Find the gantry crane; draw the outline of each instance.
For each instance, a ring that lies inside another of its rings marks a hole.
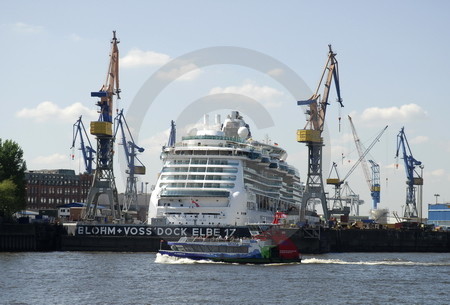
[[[329,46],[328,58],[318,85],[316,91],[310,99],[305,101],[298,101],[298,105],[309,105],[307,112],[309,116],[307,123],[304,129],[297,130],[297,142],[306,143],[308,150],[308,174],[302,201],[300,215],[301,220],[304,222],[307,206],[317,198],[321,201],[325,219],[329,219],[329,213],[325,196],[322,174],[322,152],[323,142],[322,133],[324,129],[325,119],[326,112],[331,85],[333,77],[338,98],[337,102],[343,107],[340,91],[338,69],[338,63],[336,59],[336,53],[332,52],[331,44]],[[319,92],[327,70],[328,72],[325,81],[323,95],[321,96]]]
[[[397,148],[396,157],[398,160],[399,154],[401,148],[403,152],[403,157],[407,180],[406,181],[407,186],[406,193],[406,201],[404,215],[405,219],[418,218],[416,200],[416,184],[420,189],[423,184],[423,180],[422,173],[419,174],[416,170],[416,166],[419,166],[423,170],[423,166],[421,161],[416,160],[413,156],[408,142],[404,131],[404,127],[402,127],[397,137]]]
[[[122,212],[128,212],[131,207],[135,206],[137,211],[138,198],[137,193],[137,179],[136,175],[145,175],[146,170],[145,167],[137,157],[137,153],[141,153],[144,152],[144,148],[137,146],[132,135],[123,113],[123,108],[115,118],[115,126],[116,130],[114,135],[115,139],[120,131],[122,137],[121,144],[123,146],[127,163],[127,179],[126,188],[124,196],[124,201],[122,205]],[[128,137],[129,141],[126,141]]]
[[[344,178],[343,180],[340,179],[338,170],[337,169],[337,163],[333,162],[331,170],[329,176],[326,180],[326,184],[334,186],[334,196],[329,199],[331,203],[329,211],[330,215],[342,214],[343,215],[348,216],[350,212],[350,208],[348,206],[344,206],[342,203],[343,200],[341,194],[341,187],[344,182]],[[335,172],[337,178],[331,178],[333,171]]]
[[[380,175],[379,164],[372,160],[368,160],[371,165],[371,173],[370,175],[367,162],[365,157],[361,160],[361,164],[365,178],[371,193],[372,203],[372,209],[376,210],[380,201],[380,193],[381,189],[380,182]],[[348,116],[352,131],[356,148],[358,152],[360,159],[365,150],[364,146],[361,142],[357,134],[356,129],[350,116]],[[383,131],[388,127],[387,125],[383,130]]]
[[[71,149],[75,148],[76,141],[79,134],[80,144],[80,149],[82,153],[83,158],[85,167],[85,172],[92,175],[95,150],[93,149],[87,133],[82,120],[82,116],[80,116],[78,120],[74,123],[73,128],[73,140]],[[74,159],[74,155],[72,152],[72,160]],[[87,146],[85,143],[85,138],[88,144]]]
[[[83,220],[93,220],[96,216],[98,205],[98,199],[100,195],[104,194],[108,195],[112,220],[117,221],[122,220],[122,212],[119,203],[118,196],[113,169],[113,159],[114,151],[113,147],[115,139],[113,133],[113,119],[112,115],[113,107],[113,101],[115,94],[120,100],[119,77],[119,58],[118,41],[114,30],[111,42],[110,62],[105,82],[99,91],[90,93],[92,97],[98,97],[100,100],[96,103],[100,108],[99,112],[100,114],[98,121],[91,122],[90,129],[90,133],[96,137],[97,141],[96,168],[93,182],[88,194],[86,209],[83,215]]]
[[[355,216],[359,216],[359,206],[363,204],[364,204],[364,200],[360,199],[359,195],[354,192],[350,187],[348,183],[348,181],[345,181],[342,188],[341,193],[341,197],[345,204],[350,207],[350,214]]]
[[[347,181],[345,180],[353,171],[356,166],[347,174],[345,178],[341,180],[337,169],[337,164],[333,162],[329,177],[325,182],[329,185],[334,185],[334,196],[328,199],[331,201],[329,213],[332,215],[342,215],[347,216],[353,212],[353,215],[359,215],[359,205],[363,204],[364,200],[360,200],[359,196],[351,189]],[[331,178],[333,171],[336,173],[336,178]]]

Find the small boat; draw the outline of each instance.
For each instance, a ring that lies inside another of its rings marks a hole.
[[[219,237],[220,238],[196,237],[183,237],[176,241],[166,243],[171,247],[171,250],[159,250],[160,254],[178,258],[187,258],[195,260],[208,260],[216,262],[247,264],[295,263],[301,262],[301,255],[296,246],[286,235],[282,230],[272,230],[247,238],[240,238],[236,239]]]

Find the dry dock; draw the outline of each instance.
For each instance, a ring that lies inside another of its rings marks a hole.
[[[175,240],[179,237],[175,235],[166,235],[166,233],[175,232],[172,228],[154,228],[144,225],[114,226],[124,235],[106,236],[92,234],[86,235],[69,235],[62,225],[50,224],[1,224],[0,229],[0,251],[97,251],[156,252],[162,247],[166,247],[166,240]],[[450,231],[435,231],[419,229],[314,229],[303,228],[301,229],[287,229],[291,238],[303,254],[314,254],[332,252],[450,252]],[[181,232],[193,233],[210,232],[206,229],[202,230],[197,228],[188,228],[184,231],[177,230]],[[153,229],[153,235],[125,235],[125,232],[149,232]]]

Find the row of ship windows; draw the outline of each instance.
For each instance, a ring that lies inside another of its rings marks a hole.
[[[236,173],[238,172],[238,168],[232,167],[230,168],[214,167],[169,167],[164,167],[161,172],[202,172],[229,173]]]
[[[272,180],[264,179],[264,177],[258,177],[246,174],[244,174],[244,178],[248,178],[247,179],[257,183],[262,184],[269,186],[280,187],[282,186],[282,182],[281,181],[273,182]]]
[[[254,175],[258,177],[262,177],[265,179],[280,181],[280,182],[283,181],[283,177],[281,177],[277,175],[270,174],[267,170],[261,171],[256,171],[255,169],[248,167],[244,167],[244,173],[247,175]]]
[[[179,251],[203,252],[211,252],[232,253],[247,253],[247,247],[243,246],[232,246],[226,245],[228,246],[208,245],[204,244],[194,245],[187,244],[183,245],[176,245],[175,248]]]
[[[160,183],[160,187],[166,187],[191,188],[234,188],[236,184],[232,183]]]
[[[218,159],[196,159],[193,158],[189,159],[183,159],[173,160],[167,161],[167,164],[202,164],[221,165],[238,165],[239,161],[234,160]]]
[[[161,175],[161,180],[222,180],[235,181],[237,176],[233,175],[163,175],[162,177]]]

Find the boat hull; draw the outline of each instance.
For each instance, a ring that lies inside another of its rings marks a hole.
[[[160,250],[159,252],[160,254],[178,258],[185,258],[195,260],[207,260],[215,262],[233,263],[242,264],[264,264],[287,263],[301,263],[301,257],[293,259],[275,258],[263,258],[259,253],[257,254],[239,255],[241,256],[219,253],[207,253],[209,254],[194,252],[185,252],[169,250]]]

